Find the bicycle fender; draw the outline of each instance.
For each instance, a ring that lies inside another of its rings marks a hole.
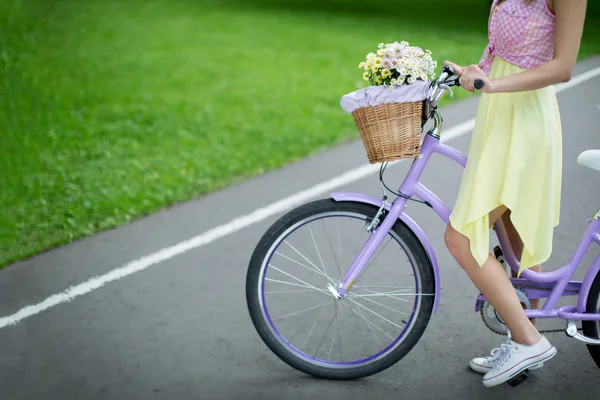
[[[436,313],[438,307],[441,287],[440,285],[439,268],[436,256],[432,246],[425,233],[415,221],[403,211],[398,218],[409,227],[417,237],[426,251],[433,268],[435,284],[435,294],[434,299],[433,312]],[[349,202],[356,202],[370,204],[377,207],[381,207],[382,199],[372,196],[360,193],[344,192],[334,192],[330,194],[331,198],[338,202],[344,201]],[[391,204],[387,204],[385,208],[389,211],[391,207]]]

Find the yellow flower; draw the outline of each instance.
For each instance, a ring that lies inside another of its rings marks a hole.
[[[383,69],[381,74],[382,78],[386,78],[390,76],[391,74],[390,70],[385,68]]]
[[[368,62],[369,63],[365,63],[364,68],[367,71],[372,69],[373,65],[372,63]]]
[[[378,66],[381,66],[382,62],[382,58],[380,57],[378,57],[374,59],[374,64]]]
[[[379,56],[383,56],[385,52],[385,50],[384,49],[380,49],[377,51],[377,55]]]
[[[369,72],[364,72],[363,75],[363,79],[365,80],[369,80],[369,76],[370,76]]]
[[[381,84],[382,82],[382,78],[379,76],[376,77],[376,82],[377,84]]]

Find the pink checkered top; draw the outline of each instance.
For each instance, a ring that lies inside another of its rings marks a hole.
[[[546,0],[534,0],[528,3],[522,0],[493,0],[488,27],[488,35],[489,43],[484,52],[479,65],[485,73],[489,74],[494,57],[498,56],[509,62],[526,69],[531,69],[552,59],[554,51],[555,16],[549,9]]]

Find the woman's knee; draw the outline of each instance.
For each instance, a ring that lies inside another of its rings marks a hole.
[[[465,237],[460,233],[453,228],[449,222],[444,235],[445,243],[447,247],[451,254],[455,257],[467,248],[468,248],[468,244]]]

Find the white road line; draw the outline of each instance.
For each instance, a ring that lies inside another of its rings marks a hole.
[[[341,186],[357,181],[379,170],[379,165],[366,164],[302,191],[270,204],[251,213],[241,216],[189,239],[132,261],[105,274],[97,276],[57,294],[51,296],[39,303],[22,308],[17,312],[6,317],[0,318],[0,329],[18,323],[24,319],[40,313],[59,304],[64,303],[91,292],[109,283],[141,271],[161,262],[196,248],[201,247],[256,223],[260,222],[272,216],[290,209]],[[574,77],[568,82],[556,85],[556,92],[559,93],[600,75],[600,67],[591,70]],[[451,140],[470,132],[473,128],[475,119],[472,118],[443,132],[442,137],[443,142]],[[402,160],[394,163],[390,163],[390,167],[399,163],[406,160]]]
[[[591,70],[585,72],[573,77],[569,82],[561,83],[555,86],[556,93],[560,93],[560,92],[564,91],[600,75],[600,66]]]

